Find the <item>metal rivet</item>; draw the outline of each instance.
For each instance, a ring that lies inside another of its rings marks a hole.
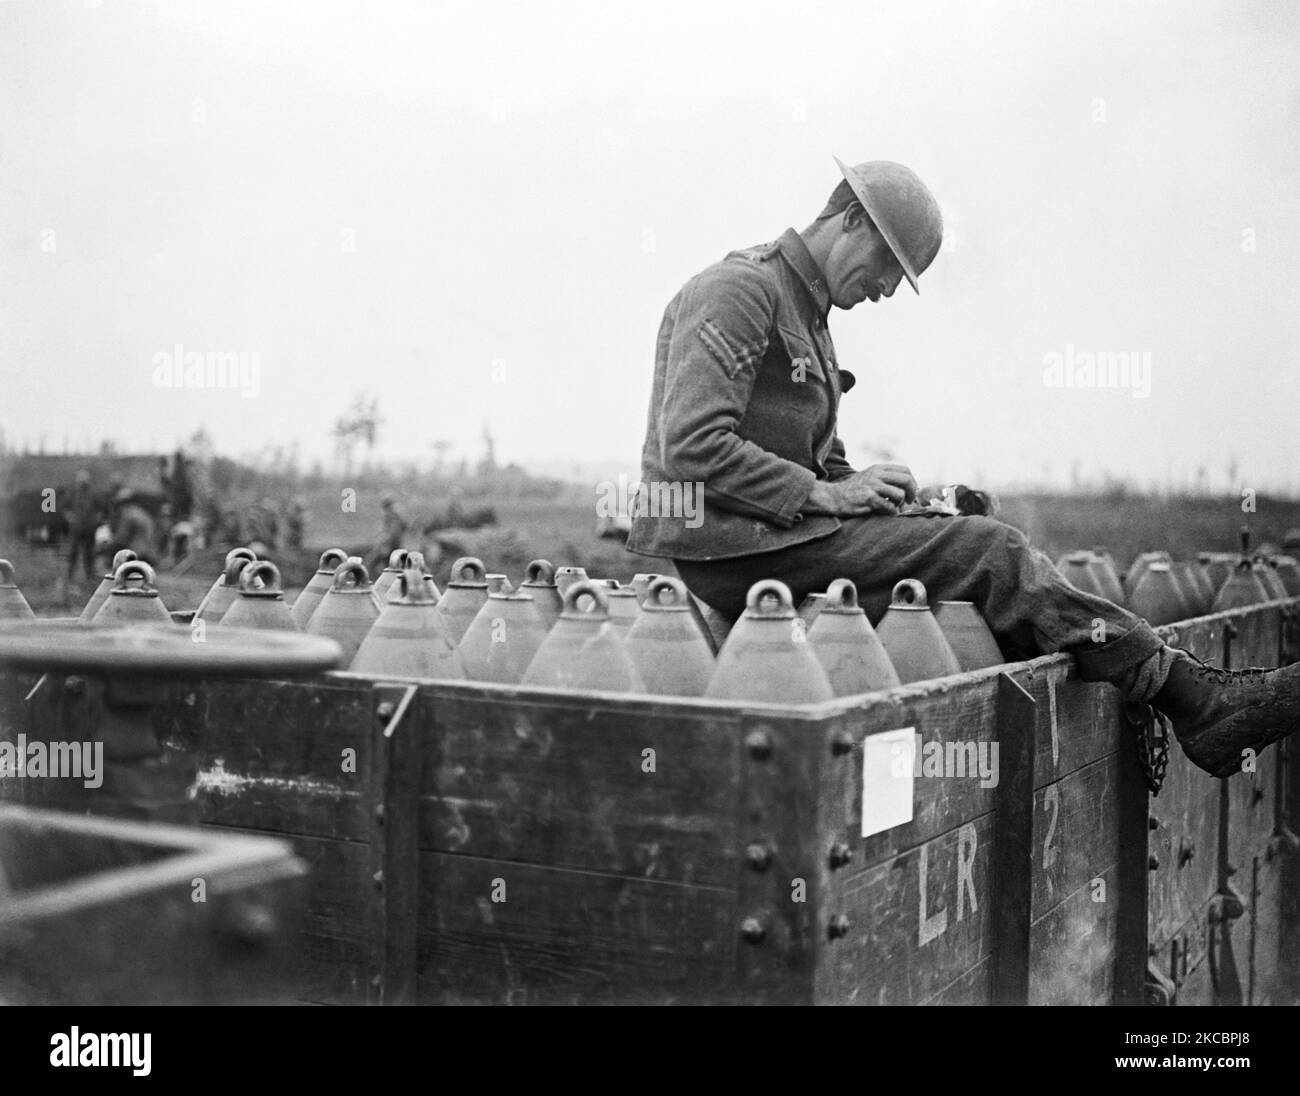
[[[841,867],[849,863],[852,858],[852,850],[848,844],[841,842],[837,842],[832,845],[829,856],[830,868],[835,869]]]
[[[383,889],[384,875],[382,870],[381,870],[374,873],[373,878],[372,876],[376,889]]]
[[[755,842],[748,845],[746,851],[747,861],[750,867],[757,871],[765,870],[770,865],[772,858],[771,850],[768,846],[762,843]]]
[[[748,943],[758,945],[765,939],[766,931],[758,917],[747,917],[742,922],[740,929],[742,937]]]
[[[80,676],[73,675],[66,678],[64,682],[64,688],[67,693],[74,695],[79,695],[83,693],[85,688],[85,679]]]
[[[1159,828],[1160,824],[1159,819],[1153,815],[1148,818],[1148,826],[1149,830],[1153,831]]]
[[[378,718],[383,719],[387,719],[391,717],[395,711],[395,707],[393,703],[388,701],[384,701],[379,704],[376,710]]]
[[[770,735],[765,730],[757,729],[749,732],[745,737],[745,744],[751,756],[756,760],[765,760],[770,757],[772,750],[772,744]]]
[[[1252,805],[1258,804],[1265,799],[1265,792],[1263,788],[1259,787],[1254,787],[1252,795]]]
[[[853,740],[848,734],[840,733],[835,736],[832,741],[831,747],[833,755],[840,756],[852,753],[854,746]]]
[[[376,822],[382,825],[385,819],[385,809],[384,804],[381,803],[375,806],[374,817]]]
[[[1160,866],[1160,862],[1158,857],[1154,855],[1151,855],[1148,860],[1148,868],[1152,871],[1158,870]]]
[[[842,913],[831,918],[828,927],[828,936],[831,940],[842,938],[848,934],[850,926],[849,918]]]

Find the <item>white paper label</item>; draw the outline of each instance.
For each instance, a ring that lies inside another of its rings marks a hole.
[[[862,838],[911,821],[913,817],[913,800],[917,734],[914,727],[900,729],[869,735],[863,739]]]

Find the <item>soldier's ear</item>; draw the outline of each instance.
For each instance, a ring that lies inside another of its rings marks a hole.
[[[845,233],[850,233],[855,231],[865,224],[870,225],[870,220],[862,206],[856,202],[852,202],[843,212],[842,228]]]

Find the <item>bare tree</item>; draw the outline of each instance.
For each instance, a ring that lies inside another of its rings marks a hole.
[[[358,444],[365,444],[368,464],[377,440],[378,430],[384,421],[378,411],[376,397],[357,394],[348,409],[335,423],[332,429],[335,451],[343,467],[344,475],[352,474],[355,449]]]

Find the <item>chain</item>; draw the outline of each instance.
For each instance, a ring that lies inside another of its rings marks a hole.
[[[1169,719],[1148,705],[1126,702],[1124,706],[1126,720],[1134,730],[1137,755],[1147,785],[1152,795],[1158,795],[1164,782],[1169,762],[1171,727]]]

